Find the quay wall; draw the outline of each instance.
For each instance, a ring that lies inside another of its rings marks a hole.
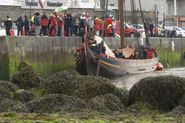
[[[74,53],[76,48],[82,44],[80,37],[46,37],[26,36],[22,36],[20,37],[0,37],[0,80],[10,80],[13,74],[17,71],[17,67],[20,62],[24,61],[32,65],[35,71],[41,75],[42,77],[46,77],[56,72],[67,69],[75,69],[75,55]],[[163,38],[158,37],[158,38],[150,38],[151,45],[155,47],[160,57],[160,61],[166,68],[169,67],[171,68],[176,67],[181,67],[185,66],[185,38]],[[111,38],[106,38],[104,39],[107,43],[112,49],[119,48],[120,44],[119,39]],[[139,43],[139,39],[129,38],[125,38],[125,45],[136,45]]]
[[[51,74],[65,69],[74,69],[75,67],[75,57],[74,53],[77,47],[79,47],[81,43],[81,38],[71,37],[66,38],[64,37],[34,37],[30,36],[28,37],[25,36],[21,37],[0,37],[0,80],[8,80],[11,78],[12,74],[16,72],[17,71],[17,67],[19,63],[24,61],[32,65],[35,71],[41,75],[41,76],[46,77]]]

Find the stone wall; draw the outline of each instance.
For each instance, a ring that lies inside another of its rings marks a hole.
[[[75,37],[39,37],[23,36],[21,37],[0,37],[0,80],[8,80],[11,78],[12,74],[16,72],[18,64],[22,61],[26,61],[33,66],[34,70],[42,76],[45,77],[53,73],[66,69],[75,68],[75,56],[74,52],[82,43],[81,38]],[[160,61],[162,62],[165,67],[180,67],[185,65],[185,38],[150,38],[151,45],[155,47],[160,57]],[[120,46],[119,38],[105,38],[104,41],[108,44],[111,49],[118,49]],[[139,43],[139,38],[125,38],[125,45],[133,45],[133,44],[137,46]]]
[[[81,38],[77,38],[71,37],[66,38],[54,37],[56,38],[50,37],[0,37],[0,80],[8,80],[11,78],[12,74],[16,72],[17,71],[17,67],[20,62],[25,61],[33,66],[34,70],[42,76],[45,77],[53,73],[66,69],[74,69],[75,67],[75,50],[80,46],[81,42]]]

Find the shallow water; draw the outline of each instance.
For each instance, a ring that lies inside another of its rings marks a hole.
[[[130,90],[132,86],[140,80],[147,77],[152,77],[166,75],[170,75],[182,77],[185,77],[185,68],[174,68],[170,69],[165,69],[162,71],[157,71],[148,73],[133,75],[125,75],[122,77],[114,78],[113,81],[114,79],[114,84],[115,86],[120,88],[124,88],[128,90]]]

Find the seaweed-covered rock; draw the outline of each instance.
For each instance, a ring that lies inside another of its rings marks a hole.
[[[44,86],[45,86],[46,90],[50,93],[63,93],[65,91],[64,88],[69,88],[69,83],[71,83],[76,76],[79,76],[79,73],[77,71],[73,70],[64,70],[66,71],[58,72],[52,75],[48,78],[47,77],[46,82]]]
[[[90,99],[89,103],[88,103],[91,109],[96,110],[100,112],[109,113],[116,111],[121,112],[124,110],[124,106],[121,100],[116,96],[112,94],[106,94],[104,95],[98,96],[91,99]]]
[[[21,68],[20,71],[19,71],[15,74],[13,76],[11,81],[19,87],[19,88],[24,89],[28,89],[38,87],[40,87],[41,83],[43,83],[43,80],[32,68],[28,67],[24,67],[26,68]]]
[[[175,107],[172,111],[171,110],[172,114],[177,115],[185,115],[185,107],[181,106],[177,106],[179,107]]]
[[[169,111],[173,109],[175,107],[179,105],[179,101],[181,100],[183,95],[185,92],[185,79],[183,78],[171,76],[162,76],[160,77],[151,77],[143,79],[132,87],[129,94],[129,100],[128,105],[131,105],[139,101],[146,102],[157,108],[162,111]]]
[[[49,94],[51,95],[46,95],[42,97],[34,99],[34,100],[28,102],[27,105],[27,106],[31,112],[40,113],[48,113],[65,112],[75,112],[80,111],[86,108],[86,104],[78,98],[73,97],[59,94]]]
[[[1,98],[0,105],[0,112],[18,112],[16,113],[28,112],[28,111],[27,107],[19,102],[16,102],[16,101],[4,98]]]
[[[10,92],[1,86],[0,87],[0,97],[11,99],[13,98],[13,95],[10,93],[12,92]],[[0,101],[1,103],[1,99]]]
[[[0,81],[0,86],[4,88],[9,91],[14,92],[17,90],[17,86],[11,82],[7,81]]]
[[[145,102],[137,102],[132,105],[126,108],[126,110],[127,112],[136,114],[145,113],[154,112],[156,109],[151,105]]]
[[[14,100],[20,101],[21,103],[25,103],[31,101],[29,100],[33,100],[35,96],[34,93],[33,93],[29,91],[24,90],[20,90],[16,92],[14,96]]]
[[[29,64],[25,62],[21,62],[18,66],[18,68],[17,66],[18,71],[22,71],[21,70],[26,68],[32,70],[33,70],[32,66]]]
[[[17,88],[16,85],[13,84],[13,83],[6,81],[0,81],[0,97],[11,99],[12,99]]]
[[[76,96],[82,99],[88,100],[89,99],[100,95],[104,95],[108,93],[116,95],[118,97],[124,102],[127,94],[127,91],[122,91],[124,90],[119,89],[112,84],[110,80],[107,79],[102,77],[88,76],[75,76],[77,77],[72,77],[69,79],[63,79],[59,81],[55,81],[60,79],[52,80],[51,78],[50,81],[47,82],[46,87],[47,92],[52,94],[53,93],[59,93],[72,96]]]

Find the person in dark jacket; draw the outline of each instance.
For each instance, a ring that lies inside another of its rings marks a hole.
[[[35,32],[35,36],[39,36],[40,34],[40,17],[39,19],[40,13],[37,12],[35,15],[34,20]]]
[[[24,27],[25,35],[28,35],[30,26],[29,23],[28,18],[25,14],[24,19],[25,17],[24,23]]]
[[[78,14],[76,14],[73,19],[74,27],[74,34],[77,36],[79,29],[80,19],[80,15]]]
[[[17,29],[17,36],[19,36],[19,34],[22,35],[23,27],[24,23],[21,15],[16,21]]]
[[[6,35],[10,36],[8,35],[10,35],[10,31],[12,27],[12,21],[10,17],[8,16],[7,15],[7,19],[4,23],[6,30]]]
[[[73,23],[72,22],[73,19],[72,18],[71,13],[68,13],[65,17],[64,29],[65,33],[64,32],[65,36],[69,36],[72,32],[71,33],[72,29],[71,31],[72,27],[71,29]]]
[[[150,36],[153,37],[155,35],[153,35],[154,23],[153,25],[152,20],[149,25]]]
[[[144,28],[146,35],[148,35],[149,25],[149,24],[148,20],[144,20]]]

